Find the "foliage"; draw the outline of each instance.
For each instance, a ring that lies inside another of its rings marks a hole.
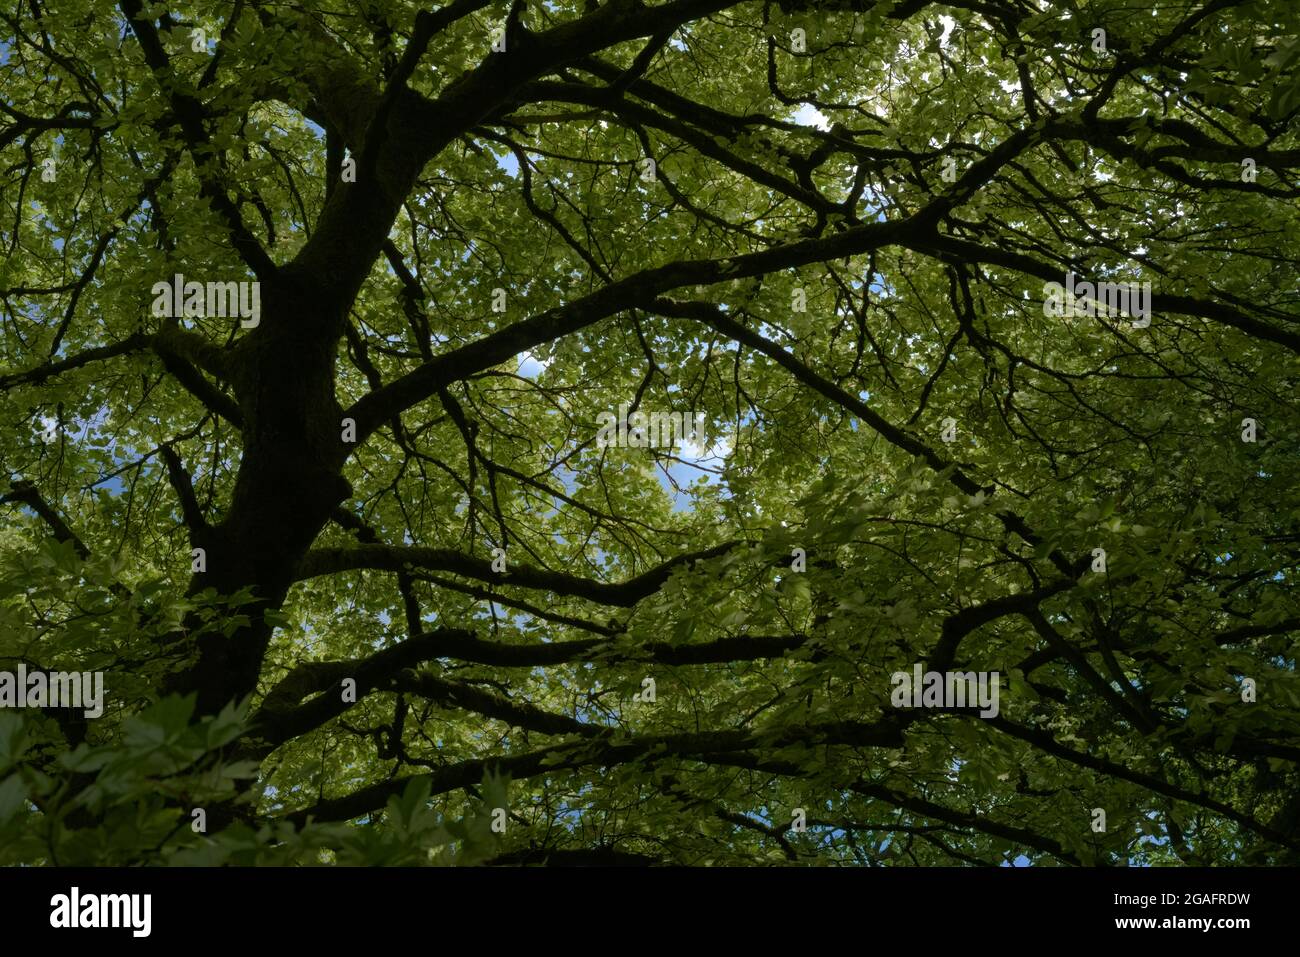
[[[1278,864],[1300,860],[1300,598],[1300,408],[1295,401],[1300,334],[1300,7],[1280,0],[1217,3],[629,0],[459,1],[434,9],[400,0],[206,4],[39,0],[0,11],[0,511],[0,667],[104,673],[105,713],[0,708],[0,863],[76,864],[553,863],[806,864]],[[922,670],[1000,673],[999,713],[892,706],[891,675]],[[601,447],[600,417],[622,407],[705,416],[708,447]],[[1150,325],[1130,315],[1047,316],[1044,285],[1078,281],[1151,283]],[[153,286],[179,275],[201,282],[260,283],[259,315],[157,315]]]

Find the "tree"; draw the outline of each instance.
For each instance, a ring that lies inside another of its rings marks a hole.
[[[409,3],[32,3],[2,12],[3,297],[0,665],[13,673],[103,674],[103,715],[0,695],[1,857],[27,863],[251,862],[734,863],[1295,863],[1300,857],[1298,630],[1300,261],[1300,10],[1284,2],[1075,3],[666,0]]]

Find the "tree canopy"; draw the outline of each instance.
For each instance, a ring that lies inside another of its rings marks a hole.
[[[0,694],[0,862],[13,863],[1275,864],[1300,862],[1300,571],[1300,288],[1300,6],[1280,0],[1186,2],[581,0],[457,0],[435,9],[406,0],[174,3],[25,0],[0,10],[0,515],[0,672],[103,674],[103,714]],[[957,674],[947,697],[899,699],[899,682]],[[964,675],[994,694],[992,708],[950,697]]]

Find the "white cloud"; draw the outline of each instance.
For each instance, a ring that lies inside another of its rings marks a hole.
[[[813,126],[826,132],[830,127],[830,120],[815,107],[810,104],[803,104],[793,115],[792,120],[800,125]]]

